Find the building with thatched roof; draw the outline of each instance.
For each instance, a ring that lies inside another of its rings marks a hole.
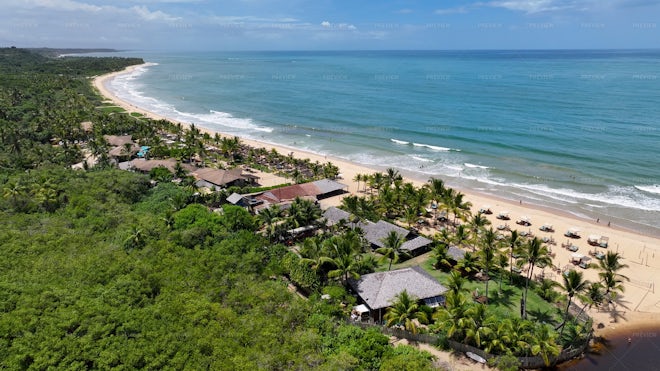
[[[231,186],[243,186],[249,184],[255,184],[260,177],[250,174],[243,174],[242,169],[236,168],[228,170],[208,168],[200,168],[192,172],[192,174],[197,180],[196,185],[199,187],[204,187],[217,190]]]
[[[369,308],[371,317],[377,320],[381,319],[385,309],[393,304],[396,299],[396,296],[405,290],[410,296],[414,297],[428,305],[433,306],[443,305],[444,301],[444,295],[449,290],[419,266],[415,266],[407,268],[383,272],[379,272],[363,275],[357,280],[349,280],[349,283],[354,292],[358,295],[360,300]]]
[[[416,256],[427,251],[433,243],[433,241],[425,237],[414,234],[402,227],[381,220],[376,223],[370,222],[364,223],[360,226],[364,232],[364,237],[371,245],[374,250],[385,246],[383,240],[392,232],[397,233],[404,241],[401,247],[401,249],[407,252],[412,256]]]
[[[115,147],[119,147],[123,146],[128,143],[133,144],[135,144],[132,139],[131,135],[118,136],[114,135],[104,135],[103,137],[109,145]]]
[[[125,170],[133,170],[145,173],[149,173],[153,168],[159,167],[163,167],[167,169],[172,173],[174,173],[177,162],[176,160],[169,158],[171,159],[157,160],[135,159],[130,161],[119,163],[119,168]],[[189,164],[181,163],[181,165],[186,171],[190,172],[195,171],[196,168]]]

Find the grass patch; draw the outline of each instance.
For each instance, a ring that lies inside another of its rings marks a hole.
[[[492,273],[489,285],[489,309],[495,312],[507,316],[519,316],[521,300],[524,290],[524,285],[510,284],[507,274],[504,276],[502,282],[502,290],[499,292],[499,275]],[[562,316],[561,310],[553,304],[546,301],[537,294],[534,290],[535,283],[531,281],[528,293],[527,311],[529,319],[539,322],[553,323],[557,323],[561,322]],[[449,278],[449,273],[434,269],[433,266],[433,259],[428,259],[421,264],[422,268],[442,284],[446,285]],[[467,280],[465,286],[472,294],[476,289],[481,296],[485,293],[485,282],[473,280]]]
[[[129,114],[133,117],[140,118],[144,117],[144,115],[138,112],[132,112]]]
[[[127,112],[121,107],[117,106],[101,106],[96,108],[100,110],[100,111],[106,114],[113,113],[123,113]]]

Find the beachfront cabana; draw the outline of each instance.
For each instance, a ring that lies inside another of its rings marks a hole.
[[[405,290],[411,296],[429,305],[434,306],[442,305],[444,302],[444,296],[448,289],[441,284],[419,266],[390,271],[373,273],[364,275],[357,280],[351,279],[349,283],[351,287],[360,299],[369,310],[372,318],[377,321],[381,320],[386,308],[388,308],[396,300],[396,296]]]
[[[501,211],[497,216],[496,218],[502,220],[510,220],[509,211]]]
[[[568,229],[564,236],[571,238],[580,238],[580,229],[576,227],[573,227]]]
[[[527,216],[522,216],[517,222],[516,220],[516,224],[526,226],[531,226],[531,219]]]
[[[545,232],[554,232],[554,228],[552,224],[548,223],[545,223],[538,229]]]

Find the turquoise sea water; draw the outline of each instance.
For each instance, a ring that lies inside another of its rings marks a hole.
[[[660,51],[353,51],[349,52],[215,52],[199,53],[131,52],[151,63],[130,74],[115,78],[107,86],[120,97],[159,114],[225,132],[339,157],[372,166],[396,167],[423,179],[433,176],[445,178],[448,184],[554,208],[660,236]]]

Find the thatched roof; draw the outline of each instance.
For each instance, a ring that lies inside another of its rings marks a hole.
[[[398,294],[404,291],[418,299],[422,300],[437,297],[443,295],[449,290],[427,273],[419,266],[407,268],[392,271],[378,272],[364,275],[358,280],[350,280],[349,282],[354,291],[359,295],[368,307],[372,310],[389,307],[393,302]]]
[[[392,231],[396,232],[400,236],[405,239],[408,235],[409,231],[404,228],[395,225],[381,220],[376,223],[371,222],[367,222],[363,227],[365,238],[370,243],[379,247],[384,247],[382,240]]]
[[[449,246],[447,253],[453,260],[458,262],[459,261],[463,259],[465,254],[465,251],[455,246]]]
[[[350,213],[347,212],[336,207],[330,207],[323,212],[323,216],[326,220],[328,225],[334,225],[338,223],[342,220],[345,220],[346,222],[350,222]]]
[[[223,186],[230,183],[240,179],[248,179],[242,175],[242,170],[239,168],[235,168],[230,170],[226,170],[209,168],[200,168],[193,172],[192,174],[196,179],[205,181],[214,185],[219,186]]]
[[[125,147],[123,146],[115,147],[111,149],[108,153],[109,156],[114,157],[120,157],[129,155],[132,156],[139,152],[140,151],[140,147],[133,143],[132,144],[128,153]]]
[[[170,158],[171,159],[159,160],[155,160],[135,159],[129,163],[129,168],[131,168],[143,172],[150,172],[154,168],[159,167],[163,167],[167,168],[170,172],[174,173],[174,171],[177,161]],[[193,171],[196,169],[194,167],[188,164],[182,163],[181,166],[188,171]]]
[[[433,241],[425,237],[419,236],[416,237],[410,240],[406,241],[402,244],[401,249],[409,252],[413,252],[418,249],[423,248],[433,243]]]
[[[130,135],[121,136],[109,135],[105,135],[103,136],[110,146],[120,147],[125,145],[123,144],[129,143],[133,144],[132,136]]]

